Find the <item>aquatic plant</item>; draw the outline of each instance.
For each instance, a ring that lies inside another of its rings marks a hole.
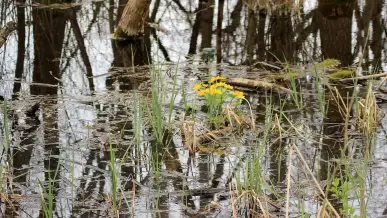
[[[3,128],[3,132],[5,141],[3,145],[2,146],[3,149],[8,149],[10,147],[11,141],[11,137],[8,118],[8,112],[7,101],[4,101],[3,110],[3,123],[4,121]]]
[[[46,217],[51,218],[53,217],[54,209],[54,197],[53,193],[54,185],[54,181],[50,176],[47,185],[46,189],[41,181],[40,183],[41,193],[42,208],[44,213],[45,218]]]
[[[234,174],[236,195],[234,200],[232,200],[233,213],[234,217],[238,217],[237,214],[242,213],[247,217],[271,217],[269,207],[276,204],[270,197],[266,197],[264,193],[269,193],[278,198],[280,198],[279,193],[277,193],[275,189],[265,177],[264,164],[264,158],[266,150],[269,146],[269,139],[272,133],[272,119],[273,113],[272,96],[266,96],[265,126],[262,134],[257,135],[258,140],[251,145],[251,154],[244,159],[245,164],[240,168]]]
[[[134,138],[136,146],[137,146],[137,150],[141,153],[141,136],[143,129],[142,130],[144,123],[143,124],[144,114],[144,104],[141,99],[141,98],[138,93],[135,93],[134,97],[133,106],[133,126]]]
[[[358,217],[355,213],[355,208],[349,203],[350,199],[349,192],[350,194],[350,190],[354,188],[350,182],[346,181],[342,181],[342,179],[336,178],[335,178],[330,189],[335,196],[337,198],[341,201],[342,205],[339,209],[340,213],[346,217]]]
[[[326,101],[325,89],[323,87],[322,81],[319,76],[318,73],[317,69],[315,72],[315,83],[316,87],[317,95],[318,104],[320,108],[321,113],[322,111],[323,116],[326,116],[327,114],[329,104]]]
[[[356,111],[356,124],[358,128],[367,139],[373,139],[373,135],[377,126],[378,122],[379,107],[378,106],[376,100],[375,94],[372,88],[372,84],[370,81],[367,88],[366,96],[365,97],[358,100],[356,106],[357,110]]]
[[[111,175],[112,190],[112,195],[113,211],[115,215],[117,212],[118,207],[117,200],[117,193],[119,184],[117,183],[119,182],[118,178],[119,176],[117,172],[116,167],[115,160],[116,162],[115,153],[115,152],[111,141],[109,140],[110,159],[109,166],[110,171]]]
[[[226,103],[233,104],[234,109],[238,109],[240,105],[240,101],[236,101],[233,99],[244,99],[245,97],[243,92],[239,91],[234,91],[234,87],[230,85],[225,82],[226,78],[221,76],[217,76],[209,79],[208,83],[195,84],[194,89],[199,97],[203,97],[208,107],[208,111],[209,117],[211,123],[220,123],[222,116],[222,109]]]
[[[170,93],[171,95],[169,98],[168,123],[168,129],[171,130],[172,130],[172,116],[175,103],[176,98],[178,93],[177,83],[178,69],[178,64],[175,69],[175,71],[174,75],[171,75],[173,82],[173,84],[172,89]]]
[[[54,174],[53,178],[50,170],[49,169],[47,174],[48,176],[47,186],[46,184],[45,186],[43,182],[39,180],[40,191],[40,195],[42,204],[42,209],[44,213],[44,217],[46,217],[50,218],[54,217],[54,213],[55,205],[54,207],[55,198],[54,193],[55,185],[55,181],[59,172],[60,166],[61,166],[60,161],[61,161],[59,158]]]
[[[286,70],[288,73],[288,74],[290,81],[291,89],[292,91],[291,96],[294,102],[298,109],[301,109],[303,106],[302,95],[300,94],[301,92],[301,87],[299,84],[299,82],[297,76],[298,74],[292,69],[288,66],[287,66]]]
[[[151,115],[151,123],[152,127],[155,132],[156,138],[158,143],[162,143],[162,141],[164,134],[165,128],[163,112],[162,107],[162,95],[161,97],[162,92],[161,89],[162,83],[161,66],[152,65],[151,78],[151,93],[152,91],[151,111],[149,112]]]

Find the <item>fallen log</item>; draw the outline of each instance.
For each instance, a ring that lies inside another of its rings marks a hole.
[[[17,23],[12,21],[7,23],[6,23],[4,27],[0,29],[0,49],[3,46],[7,39],[10,34],[15,30],[16,30],[17,26]]]
[[[387,72],[383,72],[385,73],[381,73],[369,75],[356,77],[352,78],[347,78],[339,80],[343,82],[347,81],[350,81],[361,80],[374,79],[383,77],[387,77]]]
[[[259,80],[255,80],[240,78],[230,78],[226,80],[227,83],[231,85],[244,87],[251,88],[264,88],[273,89],[279,92],[289,93],[293,93],[292,92],[291,90],[277,84],[273,83],[271,83]]]

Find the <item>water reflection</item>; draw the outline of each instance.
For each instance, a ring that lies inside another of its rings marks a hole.
[[[233,143],[226,145],[232,152],[225,154],[199,153],[194,156],[190,155],[179,137],[169,135],[164,147],[152,141],[152,131],[144,125],[141,134],[144,141],[138,145],[133,145],[134,132],[132,119],[134,99],[132,93],[147,82],[148,68],[139,66],[148,65],[157,54],[158,60],[179,62],[179,88],[186,88],[199,75],[206,75],[208,69],[195,60],[203,48],[216,47],[218,62],[224,63],[221,67],[210,64],[209,68],[228,73],[230,65],[256,65],[257,61],[304,64],[327,58],[339,59],[344,67],[359,62],[359,56],[364,56],[363,70],[385,71],[386,53],[385,37],[386,1],[380,0],[355,1],[351,0],[334,4],[327,0],[317,0],[313,8],[306,2],[292,11],[293,5],[278,6],[281,1],[276,1],[267,9],[261,9],[262,1],[225,0],[223,19],[218,16],[218,3],[213,0],[174,0],[170,2],[154,1],[150,13],[148,21],[168,30],[169,35],[147,25],[144,35],[137,41],[123,41],[111,39],[126,1],[109,0],[105,2],[93,2],[69,8],[32,7],[28,1],[25,6],[18,6],[12,1],[2,3],[3,12],[0,21],[1,26],[12,20],[17,20],[17,30],[0,50],[1,62],[0,95],[12,101],[8,116],[11,126],[12,147],[7,152],[12,155],[13,161],[2,159],[3,163],[9,161],[13,170],[15,191],[23,196],[22,200],[11,203],[3,199],[2,213],[11,217],[17,210],[22,217],[38,217],[42,205],[40,199],[41,183],[46,184],[58,168],[55,186],[55,214],[60,217],[82,216],[108,216],[112,214],[108,199],[112,185],[109,169],[110,153],[108,146],[111,139],[118,158],[130,152],[124,163],[119,169],[123,193],[130,198],[127,206],[123,203],[122,216],[131,216],[133,204],[136,216],[178,217],[183,216],[206,216],[202,209],[211,204],[217,193],[210,190],[222,189],[226,192],[233,174],[244,166],[251,142],[243,144],[234,139],[224,139]],[[320,181],[326,180],[333,169],[332,160],[337,159],[343,143],[340,138],[343,120],[339,114],[337,105],[331,104],[326,118],[320,115],[314,107],[299,112],[294,105],[285,105],[285,110],[293,121],[307,124],[310,131],[318,134],[310,141],[296,139],[292,136],[270,140],[271,145],[265,156],[265,169],[271,182],[282,193],[286,192],[284,184],[287,166],[287,144],[296,143],[302,147],[313,171]],[[252,94],[249,99],[254,103],[258,123],[264,124],[265,120],[260,117],[266,110],[265,103],[268,98]],[[370,200],[381,208],[369,210],[370,217],[382,214],[381,206],[387,198],[383,196],[370,196]],[[382,145],[384,133],[379,133],[377,160],[381,161],[387,157]],[[215,209],[212,214],[230,214],[229,202],[225,200],[219,203],[224,209]],[[386,181],[370,181],[376,190],[383,190]],[[275,96],[270,99],[278,110],[280,100],[289,96]],[[299,168],[294,174],[295,182],[306,179]],[[310,201],[307,208],[309,213],[313,213],[316,202]],[[304,88],[313,92],[316,88],[308,80]],[[316,97],[310,96],[304,100],[312,105],[317,102]],[[381,169],[370,173],[386,178]],[[131,198],[134,186],[137,195],[134,203]],[[243,68],[239,73],[242,77],[250,68]],[[171,80],[166,77],[165,86],[170,88]],[[149,159],[157,160],[155,166],[148,163]],[[188,191],[186,197],[178,194],[183,190]],[[181,118],[176,111],[176,123]],[[194,192],[205,189],[208,193]],[[45,5],[49,1],[38,1]],[[182,101],[176,105],[183,107]],[[145,93],[142,98],[148,100]]]

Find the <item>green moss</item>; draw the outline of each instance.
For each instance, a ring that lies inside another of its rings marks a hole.
[[[123,29],[118,26],[115,31],[114,34],[114,38],[126,38],[129,36],[122,30]]]
[[[351,70],[339,70],[335,72],[328,75],[329,78],[334,79],[338,79],[351,78],[353,75],[355,71]]]
[[[317,64],[316,64],[313,66],[314,70],[321,70],[325,68],[333,68],[338,66],[342,63],[338,60],[334,59],[327,59],[323,61]]]

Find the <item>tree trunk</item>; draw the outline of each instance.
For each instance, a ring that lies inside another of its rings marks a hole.
[[[278,61],[283,62],[293,62],[295,57],[295,43],[294,30],[291,15],[287,14],[283,11],[274,11],[273,13],[280,14],[285,14],[281,16],[279,15],[271,17],[270,31],[271,41],[270,50],[269,61],[274,61],[274,62]]]
[[[144,32],[144,24],[147,17],[147,13],[148,13],[151,0],[128,0],[128,1],[125,7],[121,18],[119,22],[118,27],[116,31],[116,36],[120,37],[124,36],[128,37],[132,37],[140,35]]]
[[[258,48],[257,51],[257,59],[261,61],[264,61],[265,59],[266,48],[265,37],[265,28],[267,16],[265,13],[263,13],[259,15],[258,26],[257,43]]]
[[[204,0],[203,3],[205,3],[204,9],[201,13],[201,21],[200,32],[202,36],[201,47],[201,49],[206,48],[211,48],[212,46],[212,35],[213,25],[214,11],[215,0]]]
[[[58,78],[61,78],[60,63],[64,39],[66,24],[68,18],[65,10],[54,10],[47,8],[34,8],[32,12],[33,20],[34,55],[34,69],[32,78],[34,83],[39,83],[48,84],[54,86],[47,86],[31,85],[30,90],[32,95],[57,95],[58,89],[57,87],[58,83]]]
[[[18,16],[17,23],[17,31],[18,41],[17,58],[15,72],[15,80],[22,80],[22,79],[24,72],[25,51],[26,39],[25,22],[26,18],[25,13],[25,8],[23,7],[17,7],[17,18]],[[13,92],[13,98],[16,97],[21,90],[21,83],[14,83]]]
[[[320,0],[319,3],[317,16],[317,20],[320,32],[321,44],[321,48],[324,58],[331,58],[340,60],[343,66],[347,66],[351,65],[353,61],[352,46],[352,33],[353,13],[356,2],[355,0],[337,1]]]
[[[192,33],[190,43],[188,55],[196,54],[197,41],[201,24],[201,19],[200,19],[203,8],[203,4],[204,0],[199,0],[198,5],[198,9],[196,15],[196,16],[193,27],[192,28]]]
[[[247,52],[247,59],[246,61],[248,65],[249,65],[253,64],[254,52],[256,46],[255,41],[256,43],[257,27],[257,20],[255,10],[256,12],[256,8],[249,8],[248,11],[248,23],[246,39],[245,47]]]
[[[224,8],[224,0],[219,0],[218,8],[218,12],[217,29],[216,47],[216,49],[217,63],[221,63],[222,55],[222,27]]]

